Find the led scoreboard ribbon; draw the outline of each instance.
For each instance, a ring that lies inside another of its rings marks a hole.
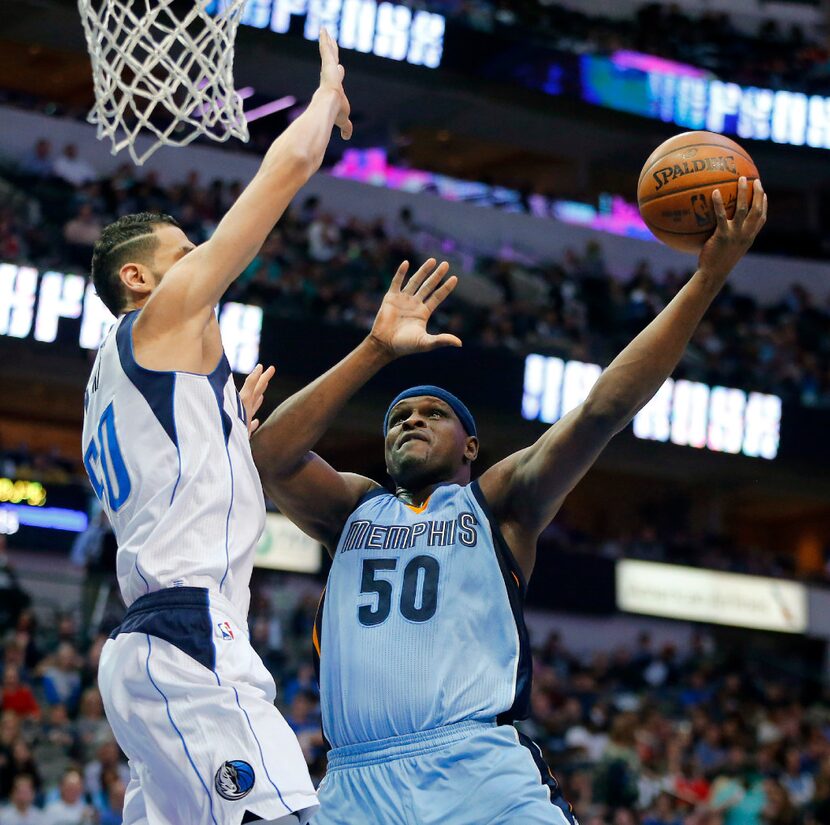
[[[57,339],[59,322],[63,319],[76,319],[81,322],[77,342],[82,349],[97,350],[115,319],[98,297],[92,284],[80,275],[51,271],[41,273],[33,267],[0,262],[0,335],[23,339],[31,337],[40,342],[53,343]],[[236,372],[249,373],[258,361],[263,308],[231,302],[221,305],[219,320],[223,343],[232,369]]]
[[[778,396],[718,386],[712,387],[699,382],[668,379],[651,400],[634,418],[633,431],[637,438],[707,449],[713,451],[772,459],[778,454],[782,403]],[[525,365],[522,414],[525,419],[553,423],[584,401],[602,371],[598,365],[533,354],[526,357]]]
[[[317,41],[321,28],[325,27],[342,47],[416,65],[435,68],[440,65],[443,54],[445,27],[445,19],[442,15],[422,10],[414,10],[399,4],[374,0],[248,0],[241,17],[241,24],[282,34],[288,33],[294,23],[301,24],[303,37],[308,40]],[[208,13],[216,14],[226,6],[225,0],[213,0],[208,7]]]
[[[666,65],[658,58],[642,55],[635,64],[629,52],[619,52],[609,57],[585,55],[580,58],[582,98],[591,103],[673,123],[692,130],[705,129],[713,132],[735,134],[741,138],[826,149],[830,147],[830,98],[791,91],[742,86],[708,76],[693,67]]]

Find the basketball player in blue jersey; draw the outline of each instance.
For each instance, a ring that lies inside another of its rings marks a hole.
[[[324,31],[320,37],[321,82],[307,109],[270,147],[257,174],[218,226],[210,240],[195,248],[172,218],[155,214],[127,215],[105,229],[93,253],[92,275],[98,294],[118,320],[100,348],[86,391],[83,448],[88,477],[110,520],[118,541],[117,574],[128,613],[101,653],[99,683],[109,723],[132,768],[122,821],[127,825],[233,825],[254,821],[306,823],[318,805],[298,741],[274,706],[275,683],[248,641],[247,618],[253,555],[264,525],[265,511],[260,481],[251,456],[247,418],[251,419],[271,372],[256,371],[245,387],[251,403],[246,415],[223,350],[215,307],[225,290],[250,262],[293,197],[320,166],[334,126],[348,139],[352,129],[336,44]]]
[[[280,406],[253,437],[253,453],[267,492],[289,518],[328,547],[334,559],[313,632],[319,670],[324,734],[331,746],[328,772],[320,788],[321,809],[313,825],[564,825],[575,821],[537,747],[510,724],[528,714],[532,661],[521,608],[534,564],[537,538],[611,438],[644,406],[674,369],[702,316],[766,220],[766,196],[757,180],[750,209],[746,179],[741,179],[735,219],[728,222],[719,193],[714,201],[719,227],[702,251],[697,272],[667,307],[606,369],[583,404],[557,422],[533,445],[502,460],[471,482],[471,466],[479,451],[476,423],[468,408],[450,392],[434,386],[411,387],[392,401],[384,421],[386,466],[396,488],[393,495],[368,478],[337,472],[311,450],[350,398],[375,372],[399,356],[462,343],[452,335],[431,335],[425,330],[430,316],[457,284],[446,265],[430,260],[406,282],[407,263],[397,271],[367,339],[333,369]]]

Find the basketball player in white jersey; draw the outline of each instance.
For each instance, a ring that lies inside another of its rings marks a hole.
[[[103,649],[98,679],[109,722],[132,767],[123,820],[126,825],[236,825],[245,822],[307,823],[318,803],[297,739],[273,705],[276,685],[248,641],[249,584],[255,547],[264,526],[265,510],[259,478],[251,456],[247,418],[223,350],[214,308],[227,288],[249,263],[296,193],[320,167],[334,125],[347,140],[352,130],[336,43],[325,31],[320,35],[321,83],[308,108],[270,147],[257,174],[205,244],[194,246],[171,217],[152,214],[127,215],[105,229],[93,255],[92,274],[98,294],[118,320],[100,348],[85,395],[84,461],[92,486],[104,506],[118,539],[117,574],[128,614]]]
[[[252,446],[265,488],[282,512],[328,548],[334,560],[312,634],[319,668],[323,730],[331,749],[316,825],[577,825],[539,749],[511,724],[529,713],[532,659],[521,607],[535,561],[537,538],[607,444],[649,400],[675,368],[699,322],[766,221],[766,197],[757,179],[750,209],[746,177],[739,182],[735,219],[729,222],[719,193],[713,199],[719,227],[702,251],[697,271],[663,311],[608,365],[585,400],[528,447],[501,460],[473,481],[471,467],[480,449],[474,417],[461,400],[443,388],[429,385],[408,388],[390,403],[383,425],[386,465],[395,493],[366,477],[336,471],[312,451],[352,395],[381,368],[400,356],[461,343],[454,335],[430,335],[427,320],[456,285],[446,266],[429,261],[406,281],[406,263],[395,276],[368,337],[340,363],[281,405],[259,429]],[[498,377],[485,369],[482,376],[499,393]]]

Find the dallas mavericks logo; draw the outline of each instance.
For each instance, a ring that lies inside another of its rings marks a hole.
[[[254,770],[250,764],[241,760],[225,761],[216,772],[214,784],[217,791],[224,799],[232,801],[240,799],[247,795],[253,787],[255,780]]]

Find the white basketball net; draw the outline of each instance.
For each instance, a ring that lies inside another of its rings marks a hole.
[[[161,145],[184,146],[203,134],[222,142],[233,136],[247,142],[248,132],[240,98],[233,89],[234,42],[240,16],[247,0],[145,0],[77,0],[91,59],[96,103],[88,115],[89,122],[97,125],[98,139],[110,138],[113,155],[127,147],[135,163],[140,165]],[[136,147],[136,138],[143,132],[156,138],[143,152]],[[180,20],[173,7],[187,7]]]

